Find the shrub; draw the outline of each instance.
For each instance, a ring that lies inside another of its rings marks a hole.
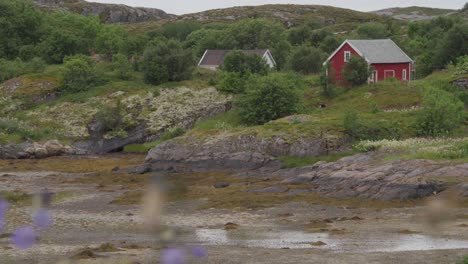
[[[88,90],[92,85],[97,83],[98,79],[97,75],[95,71],[95,66],[94,62],[91,58],[81,55],[69,57],[65,58],[63,77],[62,84],[60,90],[66,93],[75,93]]]
[[[221,75],[221,82],[218,89],[225,92],[238,94],[244,92],[248,79],[248,77],[236,72],[222,72]]]
[[[346,82],[351,84],[354,85],[361,85],[367,82],[371,72],[372,72],[367,63],[363,58],[356,56],[351,56],[350,60],[349,61],[343,68],[343,78]]]
[[[319,49],[306,45],[302,45],[294,50],[289,58],[288,63],[288,68],[296,72],[304,74],[319,73],[322,68],[322,63],[324,59],[325,55]]]
[[[452,94],[448,92],[435,87],[430,87],[424,92],[422,107],[418,114],[417,119],[416,127],[419,135],[424,136],[440,136],[450,134],[453,130],[457,128],[462,124],[464,117],[464,106],[462,102]]]
[[[151,45],[146,48],[142,60],[142,70],[144,74],[144,79],[146,83],[156,85],[170,81],[179,81],[189,79],[191,75],[194,64],[193,56],[191,51],[187,49],[183,49],[180,43],[175,40],[170,40],[166,42],[161,41],[156,43],[155,45]]]
[[[387,28],[384,24],[373,22],[369,23],[363,24],[359,26],[357,30],[360,38],[365,39],[382,39],[388,37],[390,33],[387,29]]]
[[[41,58],[37,57],[35,57],[28,63],[28,67],[31,73],[43,73],[47,65],[45,61]]]
[[[101,134],[105,134],[109,133],[114,136],[122,137],[122,138],[126,136],[125,128],[126,129],[130,127],[125,121],[124,117],[125,115],[125,111],[123,107],[119,100],[115,106],[104,105],[95,115],[95,119],[99,126],[99,131]]]
[[[468,74],[468,55],[467,55],[460,57],[457,59],[456,70],[455,75],[463,75]]]
[[[401,132],[398,125],[382,121],[377,122],[373,121],[365,121],[360,119],[358,114],[355,110],[351,110],[345,113],[343,122],[343,126],[346,134],[354,140],[371,140],[394,139],[399,139],[401,136]]]
[[[127,80],[131,79],[133,71],[133,67],[131,63],[128,59],[128,57],[122,54],[117,54],[112,56],[112,67],[113,69],[116,73],[118,77],[119,78],[123,80]]]
[[[325,97],[331,98],[336,96],[336,81],[334,77],[335,75],[335,71],[333,66],[332,68],[328,62],[326,66],[322,68],[322,72],[320,76],[320,84],[322,88],[322,95],[327,96]]]
[[[242,75],[253,73],[253,74],[257,74],[266,75],[268,72],[268,67],[266,63],[260,56],[252,54],[247,54],[241,51],[231,51],[226,55],[223,63],[221,66],[221,70],[228,72],[234,72],[238,73]]]
[[[273,75],[255,78],[250,78],[248,82],[246,93],[239,99],[238,104],[240,108],[240,116],[243,122],[250,124],[263,124],[271,120],[277,119],[297,112],[299,107],[300,99],[297,89],[297,81],[287,76],[275,74]]]

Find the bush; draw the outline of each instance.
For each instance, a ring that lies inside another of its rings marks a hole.
[[[287,76],[275,74],[273,75],[255,78],[250,78],[248,82],[246,93],[239,99],[238,104],[240,108],[240,116],[243,122],[250,124],[263,124],[269,121],[293,114],[297,112],[299,107],[300,99],[297,89],[297,81]]]
[[[260,56],[252,54],[247,54],[241,51],[231,51],[225,56],[223,64],[221,66],[221,70],[228,72],[233,72],[238,73],[242,75],[251,74],[249,73],[257,74],[266,75],[269,69],[266,63]]]
[[[112,131],[123,126],[123,108],[120,103],[119,101],[116,106],[104,106],[96,113],[95,118],[96,122],[99,123],[101,132],[104,133],[111,131]]]
[[[98,79],[97,75],[95,71],[95,66],[94,62],[91,58],[81,55],[71,57],[67,57],[65,60],[62,84],[60,90],[65,93],[75,93],[85,91],[89,89],[92,85],[97,83]]]
[[[320,82],[322,89],[322,95],[323,95],[329,98],[332,98],[336,96],[336,81],[334,77],[335,75],[335,71],[333,66],[332,68],[328,62],[326,66],[322,68],[322,72],[320,76]],[[327,71],[328,68],[328,73]]]
[[[11,60],[0,59],[0,82],[2,82],[22,75],[32,73],[41,73],[45,70],[46,65],[45,61],[39,58],[33,58],[30,62],[25,62],[20,59],[9,61]]]
[[[387,29],[387,28],[384,24],[373,22],[369,23],[363,24],[362,25],[358,27],[357,31],[360,38],[365,39],[381,39],[386,38],[388,37],[390,33]]]
[[[131,79],[133,71],[133,67],[131,63],[128,59],[128,57],[122,54],[117,54],[112,57],[112,67],[113,69],[116,73],[118,77],[119,78],[123,80],[127,80]]]
[[[399,139],[401,136],[401,132],[398,125],[389,123],[384,121],[374,122],[376,121],[370,121],[366,122],[360,119],[358,114],[355,110],[351,110],[345,113],[343,122],[343,126],[346,134],[354,140],[371,140],[394,139]]]
[[[463,75],[468,74],[468,55],[467,55],[460,57],[457,59],[456,70],[455,75]]]
[[[191,75],[194,64],[193,56],[191,51],[183,48],[179,42],[175,40],[170,40],[166,42],[160,41],[153,45],[151,45],[146,48],[141,62],[144,75],[144,79],[146,83],[156,85],[170,81],[179,81],[189,79]]]
[[[325,55],[319,49],[306,45],[302,45],[294,50],[289,58],[288,63],[288,68],[296,72],[304,74],[319,73],[322,68],[322,63],[324,59]]]
[[[371,72],[372,72],[367,63],[363,58],[356,56],[351,56],[351,57],[348,63],[343,67],[343,71],[342,73],[344,81],[353,85],[361,85],[367,82]]]
[[[452,94],[448,92],[435,87],[431,87],[424,92],[423,99],[422,108],[418,113],[416,126],[419,136],[441,136],[450,134],[452,131],[460,126],[464,120],[464,106],[462,102]]]
[[[218,88],[221,91],[237,94],[242,93],[245,91],[246,85],[249,78],[246,76],[241,75],[240,73],[234,72],[222,72],[221,75],[221,82]]]

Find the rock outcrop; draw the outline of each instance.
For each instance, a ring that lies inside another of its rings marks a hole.
[[[18,144],[9,143],[9,144],[0,145],[0,159],[38,159],[45,158],[53,156],[83,154],[87,154],[87,152],[82,150],[65,145],[56,140],[50,140],[43,144],[26,142]]]
[[[308,190],[329,196],[341,198],[346,197],[355,197],[385,200],[402,199],[414,199],[429,196],[444,190],[443,178],[450,177],[468,175],[468,164],[455,165],[448,162],[438,162],[427,160],[398,160],[386,162],[382,162],[371,153],[366,153],[344,158],[336,162],[327,163],[323,162],[307,167],[275,171],[274,176],[285,178],[283,185],[309,185]]]
[[[460,89],[467,90],[468,90],[468,78],[459,78],[459,79],[452,81],[452,84]]]
[[[133,7],[124,5],[112,4],[95,3],[82,0],[36,0],[36,4],[41,8],[66,10],[84,15],[92,15],[100,17],[101,21],[108,23],[123,23],[142,22],[150,20],[168,19],[176,16],[168,14],[162,10],[153,8]]]
[[[165,170],[170,169],[174,171],[221,170],[221,169],[236,170],[250,170],[264,167],[273,168],[279,168],[281,163],[273,157],[286,156],[295,156],[299,157],[324,155],[329,153],[338,151],[346,145],[344,141],[339,139],[332,140],[312,138],[308,139],[298,139],[293,142],[288,142],[280,137],[274,137],[268,138],[251,135],[220,134],[216,136],[205,138],[203,141],[196,137],[187,136],[174,140],[163,143],[152,149],[148,154],[146,164],[154,170]]]

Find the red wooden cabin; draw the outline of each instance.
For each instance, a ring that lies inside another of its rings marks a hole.
[[[377,40],[347,40],[334,52],[330,56],[324,63],[325,66],[329,62],[329,67],[333,67],[334,80],[341,85],[347,85],[343,82],[342,71],[344,66],[352,56],[359,56],[365,60],[373,70],[372,74],[368,81],[369,83],[373,83],[381,81],[389,77],[393,77],[403,81],[410,81],[414,73],[414,61],[404,52],[390,39],[381,39]],[[327,76],[330,72],[332,71],[327,71]]]

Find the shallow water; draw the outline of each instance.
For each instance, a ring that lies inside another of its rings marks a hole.
[[[306,233],[298,231],[264,231],[240,230],[227,231],[220,229],[197,229],[195,233],[197,240],[206,245],[231,246],[254,248],[262,248],[275,249],[284,248],[299,249],[312,248],[342,252],[393,252],[448,249],[468,249],[468,240],[462,240],[446,239],[423,235],[415,234],[393,234],[391,233],[367,234],[331,235],[327,233]],[[310,244],[319,241],[326,243],[324,246],[314,246]]]

